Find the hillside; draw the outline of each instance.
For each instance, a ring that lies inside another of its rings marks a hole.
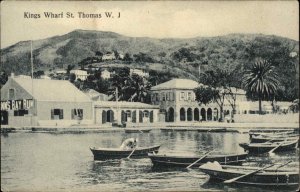
[[[158,66],[162,66],[157,70],[165,70],[178,76],[187,78],[197,79],[198,75],[198,67],[200,63],[202,71],[213,69],[217,67],[229,70],[237,70],[239,76],[246,69],[259,57],[270,60],[276,67],[282,86],[283,91],[286,93],[292,92],[293,97],[299,96],[298,92],[299,68],[299,42],[285,38],[276,36],[257,34],[232,34],[224,36],[212,37],[201,37],[186,39],[159,39],[144,37],[128,37],[116,33],[110,32],[77,30],[67,34],[40,40],[33,41],[33,47],[34,63],[35,69],[44,70],[59,68],[65,68],[69,65],[76,65],[86,58],[90,57],[94,57],[97,51],[104,53],[111,51],[117,51],[124,54],[128,53],[134,61],[130,64],[126,64],[130,67],[136,67],[154,69]],[[17,74],[28,74],[30,71],[30,41],[23,41],[1,50],[1,70],[7,73],[14,72]],[[149,63],[139,59],[139,53],[143,53],[149,59]],[[289,56],[293,52],[297,55],[293,57]]]

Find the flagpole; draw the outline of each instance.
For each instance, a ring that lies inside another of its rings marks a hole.
[[[34,99],[33,92],[34,94],[33,77],[33,52],[32,39],[31,41],[31,51],[30,49],[31,55],[31,60],[30,58],[31,62],[31,84],[32,88],[31,92],[32,96],[32,102],[33,102],[31,107],[32,107],[31,121],[31,125],[33,125],[33,121],[34,109]]]

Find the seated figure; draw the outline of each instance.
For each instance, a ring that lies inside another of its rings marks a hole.
[[[137,138],[128,138],[130,139],[126,139],[121,145],[120,148],[124,150],[128,150],[136,148],[138,140]]]

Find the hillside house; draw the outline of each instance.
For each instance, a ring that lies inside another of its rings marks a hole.
[[[101,72],[101,77],[104,79],[110,79],[111,78],[111,74],[113,74],[106,69]]]
[[[76,78],[75,80],[79,79],[83,81],[87,79],[88,73],[87,75],[87,71],[81,70],[75,69],[77,70],[72,70],[69,72],[75,74]]]
[[[114,52],[107,52],[106,54],[102,56],[102,60],[104,61],[109,60],[115,60],[116,58]]]
[[[135,69],[130,69],[130,75],[131,77],[134,73],[135,74],[142,77],[149,77],[149,73],[144,71],[145,70]]]

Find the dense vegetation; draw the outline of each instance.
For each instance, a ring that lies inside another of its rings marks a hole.
[[[117,64],[121,64],[131,68],[143,68],[151,72],[149,81],[155,84],[168,79],[162,75],[154,73],[166,73],[170,77],[191,78],[198,81],[199,75],[198,69],[200,64],[201,73],[205,73],[209,71],[223,70],[233,75],[234,79],[233,85],[237,87],[242,87],[242,77],[245,71],[251,68],[252,64],[259,58],[265,59],[271,62],[278,77],[280,83],[275,100],[283,100],[292,101],[299,98],[299,47],[298,42],[290,39],[274,36],[255,34],[235,34],[217,37],[182,39],[168,39],[136,38],[123,36],[116,33],[78,30],[67,34],[33,42],[34,48],[34,65],[37,70],[45,71],[50,69],[65,68],[74,65],[75,68],[80,68],[81,64],[87,66],[94,62],[97,62],[104,65]],[[1,74],[7,74],[14,72],[17,74],[30,74],[30,42],[19,42],[19,43],[1,50]],[[114,52],[121,53],[126,56],[122,60],[110,61],[101,61],[99,57],[108,52]],[[205,78],[203,74],[200,81],[205,82]]]

